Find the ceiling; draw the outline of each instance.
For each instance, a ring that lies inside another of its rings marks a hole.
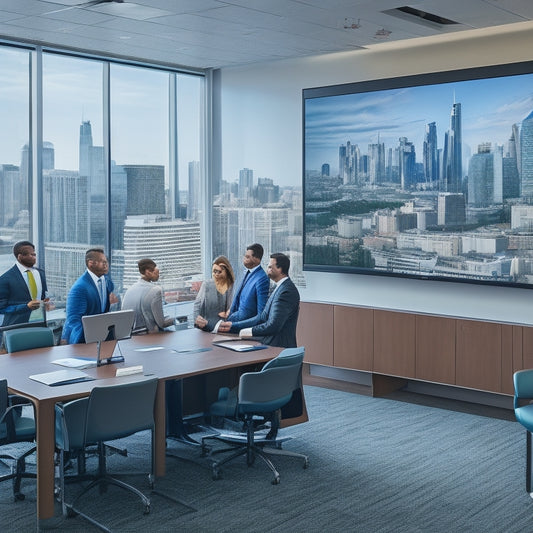
[[[533,1],[528,0],[192,0],[106,0],[94,6],[94,0],[0,0],[0,39],[27,42],[90,52],[100,55],[144,60],[199,69],[228,67],[252,63],[374,47],[381,43],[526,22],[533,20]],[[457,22],[453,24],[429,21],[425,12]],[[415,8],[422,17],[400,11],[389,11],[404,6]]]

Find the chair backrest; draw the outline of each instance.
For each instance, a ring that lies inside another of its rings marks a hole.
[[[54,345],[54,336],[52,330],[47,327],[27,327],[23,328],[9,330],[4,332],[4,340],[7,351],[10,353],[37,348],[50,347]]]
[[[85,434],[85,443],[91,443],[125,437],[146,429],[153,429],[155,425],[154,416],[154,408],[158,378],[151,378],[140,381],[111,386],[95,387],[90,394],[87,407]]]
[[[293,364],[264,369],[259,372],[246,373],[242,375],[239,382],[238,403],[238,409],[240,413],[262,413],[271,412],[281,408],[289,402],[295,389],[297,388],[301,371],[302,361]]]
[[[305,352],[305,347],[301,347],[289,348],[284,349],[277,357],[269,361],[263,366],[263,370],[282,366],[286,366],[294,364],[302,363],[304,358]]]
[[[6,411],[8,404],[8,392],[7,381],[6,379],[2,379],[1,381],[0,379],[0,417],[1,419],[4,415]]]
[[[533,399],[533,369],[526,369],[514,373],[513,378],[515,392],[514,397],[514,406],[515,408],[519,407],[519,399]]]

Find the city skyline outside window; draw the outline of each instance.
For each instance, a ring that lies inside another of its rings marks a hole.
[[[102,60],[42,52],[42,167],[40,201],[43,215],[38,224],[38,235],[31,235],[27,191],[24,179],[30,161],[30,55],[40,53],[0,47],[1,79],[1,107],[4,124],[0,154],[0,188],[2,203],[0,230],[0,273],[5,272],[14,262],[12,251],[14,242],[24,239],[43,244],[44,253],[38,255],[38,265],[45,266],[49,292],[60,311],[65,307],[68,290],[85,269],[84,254],[89,247],[104,247],[111,261],[111,274],[119,297],[138,277],[137,260],[151,256],[158,264],[167,303],[193,299],[192,282],[202,279],[199,198],[203,178],[200,161],[203,106],[204,77],[155,68],[118,64]],[[7,195],[12,189],[16,199],[7,203]],[[193,195],[189,194],[189,185],[194,187]],[[17,212],[8,213],[8,205]],[[41,102],[31,102],[37,109]],[[104,104],[109,101],[109,114]],[[106,140],[109,130],[109,147]]]
[[[27,166],[23,165],[24,154],[28,155],[29,127],[29,109],[30,87],[29,77],[30,51],[8,47],[0,47],[0,115],[2,119],[2,126],[0,130],[0,181],[1,185],[0,200],[0,269],[2,273],[13,264],[14,258],[12,253],[13,241],[28,239],[30,234],[29,199],[29,188],[28,157],[24,158]]]

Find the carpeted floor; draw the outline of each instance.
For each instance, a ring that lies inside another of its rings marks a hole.
[[[365,533],[467,533],[521,533],[533,531],[533,501],[525,491],[525,430],[514,421],[447,409],[448,402],[439,401],[436,407],[368,396],[308,386],[305,391],[310,419],[308,423],[282,431],[295,437],[283,447],[309,454],[310,466],[305,471],[300,461],[288,458],[273,458],[281,475],[281,485],[272,486],[270,472],[260,460],[248,469],[243,459],[224,466],[222,480],[212,481],[210,467],[194,449],[169,441],[170,450],[197,460],[198,464],[173,458],[167,458],[167,476],[157,481],[157,490],[184,503],[175,503],[158,494],[153,495],[150,515],[143,515],[140,503],[117,488],[100,495],[97,490],[79,506],[92,509],[113,531],[188,532],[282,532],[301,533],[349,531]],[[35,486],[32,480],[24,480],[25,501],[12,503],[10,483],[0,483],[0,531],[21,533],[36,530]],[[121,471],[148,469],[148,437],[144,434],[126,439],[129,457],[112,456],[109,469]],[[77,532],[96,531],[93,526],[76,517],[58,521],[58,529]],[[127,478],[148,493],[149,489],[145,475]],[[68,494],[74,494],[79,486],[70,485]]]

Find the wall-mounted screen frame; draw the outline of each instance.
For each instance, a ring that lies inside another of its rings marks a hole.
[[[303,90],[303,116],[304,270],[345,272],[533,288],[533,61],[369,81]]]

